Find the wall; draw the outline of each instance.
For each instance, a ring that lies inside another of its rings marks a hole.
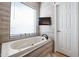
[[[41,34],[46,34],[53,39],[54,39],[54,35],[55,29],[54,31],[55,27],[53,26],[55,26],[54,13],[54,3],[52,2],[42,2],[40,8],[40,17],[51,17],[52,25],[40,25],[40,34],[43,35]]]
[[[8,41],[9,39],[9,38],[10,28],[9,30],[10,26],[9,27],[10,23],[10,3],[9,2],[5,3],[6,2],[0,2],[0,56],[1,54],[1,43],[4,42]]]
[[[5,42],[9,40],[9,38],[10,28],[9,30],[10,26],[9,27],[10,24],[10,2],[5,3],[7,2],[0,2],[0,43]]]
[[[79,19],[78,21],[78,57],[79,55]],[[79,18],[79,1],[78,3],[78,20]]]

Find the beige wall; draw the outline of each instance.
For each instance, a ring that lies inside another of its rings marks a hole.
[[[4,42],[8,41],[9,40],[9,36],[10,30],[9,32],[10,28],[9,30],[10,26],[9,27],[10,23],[10,3],[9,2],[5,3],[7,2],[0,2],[0,57],[1,55],[1,43]]]
[[[5,3],[7,2],[0,2],[0,43],[5,42],[9,40],[9,34],[10,30],[9,32],[10,28],[9,30],[10,27],[9,24],[10,26],[10,2]]]
[[[52,25],[41,25],[40,28],[40,34],[48,34],[48,36],[50,36],[53,40],[54,38],[54,34],[55,30],[54,32],[55,27],[54,29],[55,24],[54,15],[54,3],[52,2],[42,2],[40,8],[40,17],[51,17]]]
[[[11,40],[9,38],[10,30],[10,15],[11,7],[11,3],[9,2],[0,2],[0,43],[6,42]],[[36,11],[37,9],[37,25],[38,23],[38,19],[40,8],[40,3],[36,2],[25,2],[25,5],[27,5],[35,9]],[[37,26],[37,34],[38,32],[38,24]]]

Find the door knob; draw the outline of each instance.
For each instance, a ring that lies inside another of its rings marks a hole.
[[[57,30],[57,32],[62,32],[59,30]]]

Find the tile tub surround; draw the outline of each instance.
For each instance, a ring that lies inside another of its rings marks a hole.
[[[41,2],[40,9],[40,17],[51,17],[51,25],[43,25],[39,26],[40,30],[40,34],[47,34],[53,41],[55,38],[55,26],[56,28],[55,24],[56,20],[54,19],[54,15],[55,9],[54,11],[55,6],[54,8],[54,3],[52,2]]]

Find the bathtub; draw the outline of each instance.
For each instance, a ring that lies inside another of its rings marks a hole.
[[[44,45],[49,41],[51,40],[49,38],[47,41],[45,37],[37,36],[38,37],[33,37],[19,40],[9,42],[5,43],[2,44],[2,48],[1,55],[3,57],[21,57],[28,54],[38,48],[39,48]]]

